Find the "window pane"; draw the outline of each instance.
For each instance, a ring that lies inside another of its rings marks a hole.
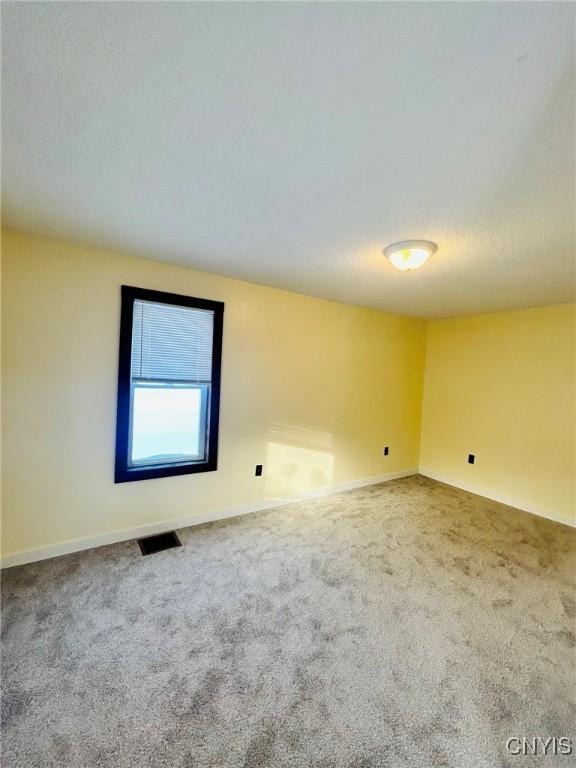
[[[152,463],[157,464],[198,459],[204,459],[204,437],[205,431],[204,416],[206,409],[202,407],[203,387],[181,387],[167,386],[147,387],[135,385],[133,392],[132,443],[131,464]]]

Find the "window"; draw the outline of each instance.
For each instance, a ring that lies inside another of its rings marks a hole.
[[[223,303],[130,287],[122,286],[116,446],[115,483],[173,475],[217,470],[217,455]]]

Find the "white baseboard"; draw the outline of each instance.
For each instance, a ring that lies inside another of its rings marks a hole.
[[[569,520],[560,516],[553,512],[536,506],[523,500],[511,497],[484,487],[469,483],[464,483],[451,477],[431,471],[425,468],[421,467],[418,473],[424,476],[451,486],[489,499],[544,518],[576,528],[576,520]]]
[[[361,479],[330,485],[299,494],[288,498],[270,498],[233,507],[134,527],[72,540],[49,546],[20,551],[3,557],[0,562],[0,568],[8,568],[110,544],[121,542],[171,530],[179,529],[260,511],[271,509],[301,501],[317,498],[349,490],[418,474],[417,467],[397,472],[384,474]]]

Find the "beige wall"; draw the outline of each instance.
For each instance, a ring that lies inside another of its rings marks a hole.
[[[325,486],[418,467],[425,336],[425,322],[307,297],[130,256],[7,232],[3,244],[4,521],[3,554],[10,554],[269,499],[288,496]],[[113,477],[120,284],[176,292],[225,302],[219,465],[217,472],[114,485]],[[254,478],[255,463],[265,464],[265,477]],[[383,445],[390,445],[390,457],[382,457]]]
[[[575,370],[574,365],[575,305],[558,306],[505,312],[429,322],[428,328],[423,427],[420,465],[423,471],[452,483],[488,495],[506,498],[510,503],[560,519],[573,520],[575,515]],[[469,453],[476,454],[476,463],[470,466],[466,460]]]

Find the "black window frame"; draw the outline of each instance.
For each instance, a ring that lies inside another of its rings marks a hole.
[[[117,404],[115,464],[114,481],[118,483],[204,472],[217,471],[221,377],[221,364],[224,303],[210,300],[130,286],[121,285],[121,304]],[[129,463],[128,453],[130,444],[131,398],[132,377],[131,372],[133,313],[135,299],[211,311],[213,316],[212,369],[210,400],[208,408],[208,428],[206,458],[202,461],[132,466]]]

